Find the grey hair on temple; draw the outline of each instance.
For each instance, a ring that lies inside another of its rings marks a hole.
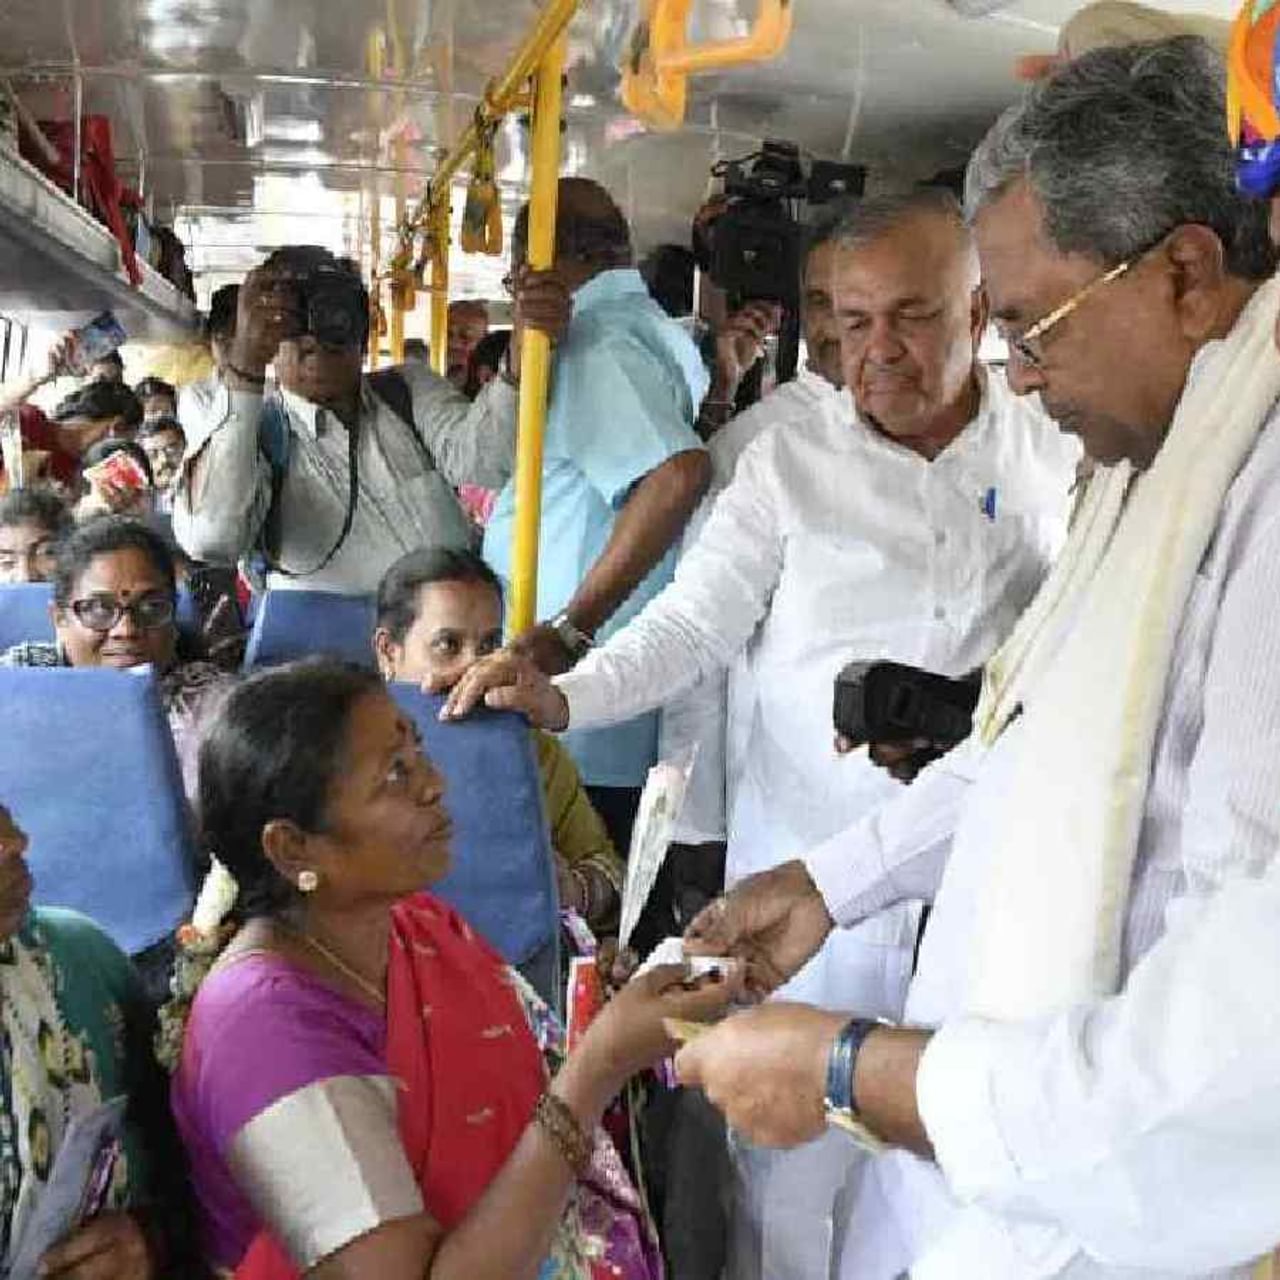
[[[923,185],[905,193],[871,197],[848,206],[830,230],[829,237],[844,249],[859,249],[879,239],[905,222],[922,217],[936,219],[954,233],[957,260],[964,259],[971,286],[976,287],[980,273],[976,248],[959,200],[946,187]]]
[[[1268,204],[1244,196],[1236,189],[1233,154],[1226,133],[1225,68],[1219,55],[1196,36],[1095,49],[1060,68],[999,119],[973,154],[966,176],[966,214],[970,220],[1024,179],[1043,208],[1046,233],[1060,253],[1083,253],[1111,266],[1139,256],[1180,225],[1199,224],[1212,228],[1223,244],[1227,268],[1240,278],[1263,279],[1275,270],[1277,256],[1268,233]]]
[[[939,186],[922,186],[906,193],[875,196],[848,205],[830,227],[828,237],[847,247],[865,244],[877,239],[907,219],[922,215],[934,215],[953,224],[959,236],[969,240],[961,205],[951,191]]]

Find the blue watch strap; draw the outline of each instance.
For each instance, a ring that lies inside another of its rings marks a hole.
[[[854,1083],[857,1057],[864,1041],[880,1024],[872,1019],[854,1018],[842,1027],[830,1051],[827,1068],[826,1090],[824,1102],[828,1109],[858,1114]]]

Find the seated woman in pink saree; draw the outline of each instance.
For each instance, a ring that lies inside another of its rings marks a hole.
[[[451,908],[417,889],[442,875],[448,864],[449,829],[439,776],[419,751],[414,727],[391,702],[378,678],[331,663],[306,663],[252,677],[229,697],[200,753],[200,801],[205,840],[239,884],[238,918],[244,922],[199,988],[187,1018],[172,1098],[202,1211],[207,1256],[215,1268],[246,1280],[455,1277],[479,1280],[657,1280],[662,1270],[655,1242],[616,1152],[598,1127],[601,1112],[629,1076],[670,1051],[663,1018],[709,1018],[726,1010],[735,982],[714,980],[691,987],[679,966],[653,971],[618,993],[571,1056],[562,1058],[555,1022],[531,991]],[[212,937],[218,912],[204,904],[195,923]]]

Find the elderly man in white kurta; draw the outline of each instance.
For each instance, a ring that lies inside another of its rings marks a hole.
[[[454,692],[449,708],[461,714],[489,687],[515,684],[488,697],[511,701],[549,728],[610,723],[650,710],[745,653],[752,698],[733,705],[728,737],[744,745],[728,823],[727,877],[731,882],[775,863],[833,834],[892,795],[901,786],[863,757],[837,758],[832,746],[831,706],[834,677],[848,661],[890,659],[958,677],[984,664],[1038,588],[1063,537],[1077,451],[1033,404],[1012,396],[1000,372],[981,368],[975,354],[986,321],[973,247],[954,199],[929,190],[910,197],[865,202],[850,215],[840,236],[832,274],[849,396],[821,402],[808,423],[768,429],[749,446],[669,587],[630,625],[551,686],[506,654],[478,666]],[[849,1153],[838,1146],[761,1163],[748,1180],[762,1275],[825,1278],[833,1242],[833,1206],[850,1168]],[[898,1016],[910,971],[919,913],[901,905],[836,938],[793,982],[789,994],[823,1003],[850,998],[884,1016]],[[749,1276],[740,1258],[734,1275]]]
[[[910,892],[937,896],[905,1013],[913,1029],[888,1029],[794,1005],[729,1021],[682,1057],[681,1070],[756,1139],[785,1144],[821,1131],[824,1094],[894,1146],[875,1166],[881,1211],[850,1226],[850,1240],[879,1240],[881,1269],[846,1269],[846,1275],[1004,1278],[1248,1276],[1251,1260],[1280,1239],[1280,1182],[1272,1134],[1277,1094],[1267,1055],[1247,1046],[1275,1036],[1275,985],[1258,932],[1280,849],[1280,364],[1273,343],[1280,294],[1265,208],[1236,192],[1224,126],[1223,66],[1203,44],[1185,40],[1094,52],[1058,72],[994,128],[970,165],[969,199],[994,315],[1010,336],[1014,386],[1038,394],[1100,464],[1066,550],[1046,586],[989,669],[974,740],[921,776],[914,791],[804,859],[747,884],[694,925],[706,946],[768,949],[779,973],[795,967],[836,921],[846,925]],[[896,1261],[886,1246],[900,1228]]]

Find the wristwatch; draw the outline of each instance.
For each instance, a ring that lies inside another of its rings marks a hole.
[[[575,662],[584,657],[594,646],[593,638],[570,621],[566,612],[560,612],[549,624],[573,658]]]
[[[858,1053],[867,1037],[882,1024],[872,1019],[854,1018],[843,1026],[830,1050],[823,1103],[827,1122],[845,1131],[860,1145],[873,1152],[884,1150],[886,1145],[865,1125],[859,1114],[854,1084]]]

